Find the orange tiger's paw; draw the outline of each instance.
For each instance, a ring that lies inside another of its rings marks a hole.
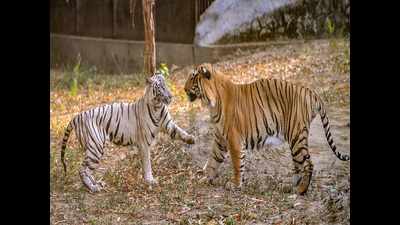
[[[233,182],[229,181],[225,184],[225,188],[226,190],[235,191],[240,191],[242,187],[242,185],[240,184],[236,184]]]
[[[303,195],[306,193],[309,187],[310,182],[311,178],[310,176],[303,176],[300,181],[297,187],[298,194]]]

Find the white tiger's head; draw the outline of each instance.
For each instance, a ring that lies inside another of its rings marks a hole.
[[[154,75],[146,79],[147,88],[147,93],[150,94],[150,98],[153,103],[157,104],[159,103],[170,104],[171,100],[172,100],[172,96],[166,85],[164,78],[162,74],[163,73],[156,72]]]

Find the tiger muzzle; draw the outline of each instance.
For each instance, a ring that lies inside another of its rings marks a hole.
[[[194,93],[190,92],[187,92],[187,96],[188,96],[190,102],[191,102],[195,101],[197,97]]]

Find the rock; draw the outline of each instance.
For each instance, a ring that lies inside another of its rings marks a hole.
[[[312,36],[319,37],[327,33],[325,20],[328,16],[331,18],[336,31],[340,30],[349,31],[349,25],[350,6],[348,0],[337,0],[334,5],[331,0],[278,0],[274,1],[266,0],[253,1],[241,0],[216,0],[204,13],[196,28],[195,40],[195,44],[202,45],[229,43],[241,41],[263,41],[281,36],[289,38]]]

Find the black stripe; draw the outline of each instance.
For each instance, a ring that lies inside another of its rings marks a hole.
[[[109,134],[109,140],[112,141],[114,140],[114,135],[112,130]]]
[[[255,89],[250,87],[250,95],[253,105],[253,112],[255,120],[255,125],[257,134],[257,138],[258,137],[260,133],[259,131],[258,124],[257,113],[257,109],[254,102],[253,94],[252,90]],[[253,146],[252,148],[254,147],[254,143],[253,142]]]
[[[218,148],[219,148],[220,151],[226,152],[226,150],[225,146],[224,146],[221,144],[216,140],[215,139],[215,143],[216,143]]]
[[[153,139],[154,139],[155,136],[151,130],[151,129],[148,125],[147,127],[148,129]]]
[[[263,100],[260,93],[259,89],[257,85],[259,83],[255,83],[256,88],[261,104],[262,104],[262,108],[264,108]]]
[[[89,157],[89,160],[96,164],[100,163],[99,162],[99,160],[95,159]],[[95,168],[93,167],[89,168],[92,170]]]
[[[270,104],[270,100],[272,99],[272,103],[273,101],[275,107],[279,114],[280,111],[278,106],[275,100],[275,98],[273,94],[272,90],[270,86],[270,82],[267,81],[266,83],[268,87],[269,90],[268,90],[271,94],[269,98],[267,99],[267,103],[270,110],[271,116],[276,126],[276,130],[278,134],[280,131],[279,122],[276,117],[276,115],[273,111],[272,109],[273,109]],[[268,94],[267,96],[269,96]]]
[[[331,138],[331,134],[328,130],[328,135],[326,136],[328,140],[329,139]]]
[[[258,100],[256,102],[259,108],[259,112],[260,110],[262,114],[262,118],[264,126],[268,135],[270,135],[271,131],[270,133],[270,129],[269,127],[267,118],[264,111],[264,106],[262,102],[262,101],[258,88],[257,84],[259,83],[255,83],[255,85],[257,89],[257,91],[259,96],[259,101]],[[261,102],[261,106],[259,102],[260,101]]]
[[[111,104],[111,108],[110,117],[107,123],[106,128],[106,132],[109,133],[109,128],[111,123],[113,112],[113,107]]]
[[[165,109],[165,106],[163,106],[160,113],[160,117],[159,121],[161,121],[161,118],[164,113]]]
[[[162,120],[162,122],[163,124],[168,114],[168,111],[165,111],[164,114],[164,116]],[[165,108],[164,106],[163,110]]]
[[[300,147],[295,150],[297,150],[294,154],[292,150],[292,154],[291,152],[292,156],[293,157],[294,157],[298,155],[302,150],[306,150],[307,152],[307,148],[302,146],[303,147]]]
[[[283,85],[281,81],[280,84],[279,89],[276,90],[279,95],[278,97],[281,97],[277,99],[278,103],[280,104],[283,111],[284,112],[285,112],[287,107],[286,108],[287,104],[283,104],[283,102],[287,102],[288,99],[286,98],[284,98],[283,93]]]
[[[148,104],[147,103],[148,114],[153,124],[158,127],[158,125],[154,118],[152,113],[150,109],[150,105]]]
[[[147,138],[147,137],[148,136],[144,135],[147,145],[150,146],[150,144],[151,144]]]
[[[121,113],[121,117],[123,117],[123,113],[125,113],[123,111],[124,109],[122,101],[120,104]]]
[[[262,138],[260,137],[258,137],[257,144],[258,147],[259,145],[262,140]]]
[[[262,145],[263,147],[265,143],[268,137],[267,137],[265,138],[264,139]]]
[[[217,114],[218,117],[215,121],[215,123],[218,123],[220,121],[222,114],[222,109],[220,101],[220,99],[218,98],[216,103],[217,103],[218,108],[216,109],[218,109]]]
[[[124,143],[124,134],[122,134],[121,139],[121,143]]]
[[[292,149],[296,143],[300,135],[296,135],[298,136],[295,136],[292,140],[290,144],[290,148]]]
[[[298,110],[298,103],[299,102],[295,101],[294,106],[293,106],[295,110],[294,111],[293,115],[291,116],[295,117],[297,116]],[[297,123],[292,127],[291,133],[290,131],[290,136],[292,137],[295,130],[296,130],[295,128],[297,124],[298,126],[298,121],[294,120],[293,123]]]
[[[102,108],[103,110],[101,114],[101,119],[100,117],[99,125],[101,125],[107,114],[107,110],[106,112],[104,108],[107,106],[103,106]]]
[[[92,153],[94,157],[96,157],[97,162],[101,159],[99,158],[101,157],[97,156],[98,155],[94,153],[90,148],[87,148],[85,149]],[[90,158],[90,157],[89,156],[89,158]],[[91,157],[91,159],[92,159],[92,158]]]
[[[130,136],[128,144],[131,145],[133,144],[133,141]]]
[[[329,123],[328,119],[326,122],[327,123],[323,123],[323,127],[326,128],[326,127]]]
[[[176,135],[176,131],[177,129],[178,128],[174,127],[171,133],[171,138],[174,139]]]
[[[172,119],[169,119],[165,126],[167,129],[168,127],[168,125]]]
[[[113,136],[113,139],[115,139],[115,138],[118,134],[120,123],[120,119],[117,124],[117,126],[115,132]]]
[[[97,115],[95,120],[97,125],[98,123],[99,125],[99,121],[98,120],[100,115],[99,111],[100,113],[100,108],[97,108],[96,112],[97,110]]]
[[[94,122],[96,122],[92,119],[91,118],[91,123],[89,123],[89,125],[91,129],[94,133],[95,136],[97,140],[96,143],[101,141],[101,139],[98,133],[98,131],[99,131],[97,126],[95,126]]]
[[[255,145],[252,135],[250,140],[251,148],[252,149],[254,149],[254,145]]]
[[[218,158],[218,157],[214,151],[213,154],[214,152],[213,156],[214,160],[219,163],[221,163],[225,160]]]
[[[102,149],[101,145],[100,147],[98,142],[101,140],[94,140],[96,139],[92,136],[92,132],[96,132],[95,130],[91,131],[92,130],[87,129],[87,133],[86,131],[88,137],[93,141],[97,149],[98,150],[100,151],[101,152],[99,149]],[[89,142],[86,144],[91,146]]]

